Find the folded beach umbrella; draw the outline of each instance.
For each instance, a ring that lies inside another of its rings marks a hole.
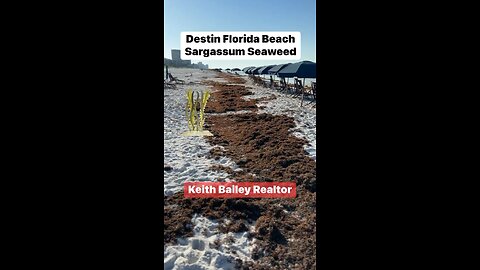
[[[261,68],[258,70],[258,74],[268,74],[268,72],[271,68],[277,66],[275,65],[268,65],[270,66],[265,66]]]
[[[277,65],[268,70],[268,73],[271,74],[275,74],[279,72],[281,70],[287,66],[291,64],[292,63],[285,63],[287,64],[283,64]]]
[[[291,64],[287,66],[278,72],[277,75],[280,77],[288,77],[309,78],[316,78],[316,63],[309,61],[301,61],[303,62],[299,62]]]

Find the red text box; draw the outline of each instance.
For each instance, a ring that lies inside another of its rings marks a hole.
[[[296,182],[184,182],[184,197],[187,198],[296,198]]]

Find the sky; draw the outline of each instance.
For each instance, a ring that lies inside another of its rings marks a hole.
[[[210,68],[243,68],[249,66],[258,66],[302,61],[306,60],[316,62],[316,0],[311,0],[164,0],[164,57],[171,59],[171,49],[180,49],[180,33],[186,31],[301,31],[301,60],[235,60],[201,61],[204,64],[208,64]],[[192,60],[192,63],[200,62],[197,60]]]

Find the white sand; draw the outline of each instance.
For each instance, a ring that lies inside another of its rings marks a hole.
[[[244,261],[249,260],[253,246],[247,237],[248,232],[222,234],[217,229],[219,222],[196,215],[192,219],[192,223],[196,225],[193,227],[194,237],[178,239],[177,245],[171,245],[164,248],[164,269],[168,270],[203,269],[234,269],[235,261],[236,257]],[[253,226],[250,223],[247,227],[253,231]],[[227,238],[234,239],[231,243]],[[214,245],[217,240],[220,245]]]
[[[238,168],[233,161],[226,157],[222,157],[218,160],[209,159],[207,156],[209,152],[213,147],[208,143],[204,137],[184,137],[180,135],[188,130],[187,122],[185,112],[187,90],[202,91],[211,90],[206,86],[195,84],[188,84],[192,82],[200,83],[205,78],[214,76],[213,71],[205,71],[193,69],[168,69],[173,76],[186,81],[184,85],[177,85],[177,89],[164,89],[164,146],[165,144],[164,153],[165,165],[171,166],[173,169],[169,171],[164,171],[164,194],[169,195],[182,190],[184,181],[216,181],[219,179],[227,179],[228,174],[221,172],[208,171],[210,166],[216,164],[230,167],[234,169]],[[205,121],[208,121],[208,115],[205,115]]]

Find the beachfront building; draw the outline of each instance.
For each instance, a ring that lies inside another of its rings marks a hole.
[[[181,50],[174,49],[171,50],[172,61],[180,61],[181,59],[180,54],[181,56],[180,51]]]
[[[184,67],[189,68],[204,69],[208,69],[208,64],[204,64],[201,62],[194,64],[191,63],[191,60],[182,60],[180,56],[180,50],[176,49],[172,49],[171,51],[172,59],[164,58],[164,65],[166,65],[172,67]]]
[[[193,68],[202,69],[208,69],[208,64],[204,64],[201,62],[196,63],[198,64],[192,64]]]
[[[172,59],[172,66],[179,67],[189,67],[191,64],[191,60],[182,60],[180,56],[180,50],[176,49],[172,49],[171,51]]]

